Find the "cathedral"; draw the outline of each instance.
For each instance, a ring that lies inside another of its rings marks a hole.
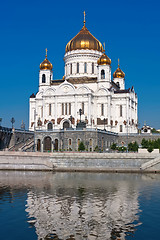
[[[85,14],[84,12],[84,23],[82,28],[78,34],[67,43],[64,56],[65,72],[62,79],[55,80],[53,77],[53,68],[52,63],[48,60],[47,49],[44,61],[40,64],[39,79],[39,89],[36,95],[32,94],[30,97],[30,106],[29,129],[32,130],[47,131],[67,129],[76,129],[79,125],[88,129],[97,129],[120,134],[137,133],[137,97],[133,86],[127,90],[125,87],[125,73],[121,70],[118,59],[118,67],[113,74],[113,78],[111,71],[111,61],[100,41],[95,38],[86,27]]]

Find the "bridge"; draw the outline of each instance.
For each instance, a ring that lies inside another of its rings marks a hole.
[[[0,150],[1,150],[8,147],[11,139],[12,133],[12,129],[10,128],[8,128],[0,126]]]
[[[3,127],[0,126],[0,150],[3,150],[7,148],[7,149],[11,151],[18,150],[25,151],[29,150],[31,151],[33,150],[34,142],[34,133],[27,130],[15,129],[14,129]]]

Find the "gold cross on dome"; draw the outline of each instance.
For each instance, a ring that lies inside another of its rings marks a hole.
[[[104,52],[105,50],[105,42],[103,43],[104,45]]]
[[[48,52],[47,48],[45,49],[46,53],[46,59],[47,57],[47,52]]]
[[[120,66],[119,63],[119,57],[118,60],[118,68]]]
[[[84,10],[83,14],[84,12],[84,26],[86,21],[85,20],[85,18],[86,14]]]

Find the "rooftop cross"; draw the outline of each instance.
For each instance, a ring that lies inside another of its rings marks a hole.
[[[84,27],[86,22],[85,19],[86,14],[84,10],[83,14],[84,12],[84,19],[83,23],[84,21]]]
[[[105,42],[103,43],[104,47],[104,52],[105,50]]]
[[[46,59],[47,57],[47,53],[48,51],[46,47],[45,51],[46,49]]]
[[[118,60],[118,69],[120,65],[119,64],[119,57]]]

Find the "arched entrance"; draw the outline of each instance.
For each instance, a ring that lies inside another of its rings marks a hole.
[[[54,150],[58,151],[58,139],[55,139]]]
[[[37,141],[37,151],[39,151],[40,153],[41,149],[41,140],[39,138]]]
[[[44,148],[43,146],[44,151],[51,151],[51,142],[52,142],[50,137],[48,136],[44,138]]]
[[[69,124],[68,120],[67,122],[66,120],[63,124],[63,129],[71,127],[69,125]]]

